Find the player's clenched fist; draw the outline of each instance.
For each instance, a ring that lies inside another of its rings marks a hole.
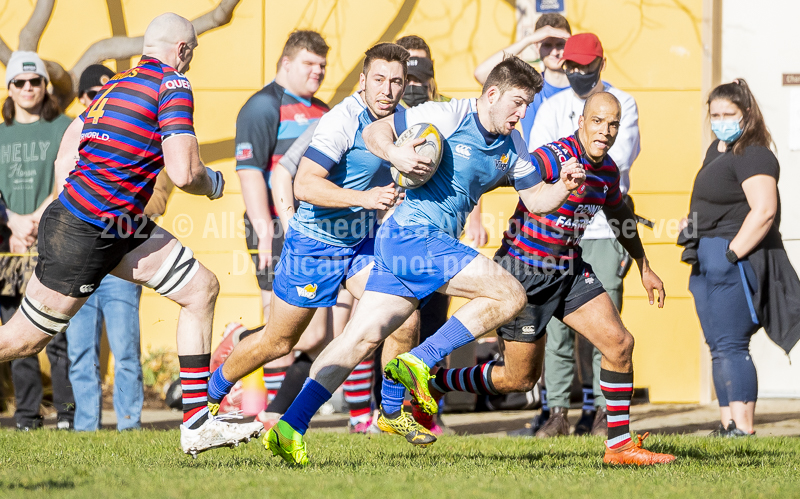
[[[397,200],[398,194],[394,187],[394,183],[381,187],[375,187],[362,193],[362,200],[360,205],[366,209],[386,210],[392,207]]]
[[[582,185],[586,178],[585,170],[575,157],[572,157],[561,166],[560,179],[568,190],[573,191]]]

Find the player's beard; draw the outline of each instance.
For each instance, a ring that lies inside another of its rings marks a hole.
[[[511,130],[507,130],[505,126],[507,122],[507,116],[501,117],[499,111],[493,107],[489,107],[489,119],[492,129],[488,130],[487,131],[493,134],[508,135],[511,133]]]

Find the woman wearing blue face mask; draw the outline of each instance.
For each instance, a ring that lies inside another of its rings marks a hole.
[[[693,266],[689,288],[694,297],[697,312],[713,361],[713,378],[720,409],[720,424],[713,436],[740,437],[754,434],[753,421],[758,390],[756,370],[749,352],[750,337],[763,326],[772,339],[788,352],[800,336],[800,313],[792,310],[800,308],[800,283],[786,256],[779,231],[780,203],[777,185],[780,170],[777,158],[771,150],[772,140],[756,101],[746,82],[739,79],[713,89],[708,100],[711,128],[717,138],[709,148],[702,166],[696,177],[691,199],[690,217],[692,224],[683,233],[691,238],[682,259]]]

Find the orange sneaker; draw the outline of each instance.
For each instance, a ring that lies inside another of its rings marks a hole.
[[[657,464],[665,464],[674,461],[677,457],[667,454],[662,454],[649,451],[643,448],[642,444],[645,438],[649,437],[649,431],[643,435],[637,435],[638,442],[631,441],[622,447],[611,450],[607,446],[603,460],[604,464],[619,465],[636,465],[641,466]]]

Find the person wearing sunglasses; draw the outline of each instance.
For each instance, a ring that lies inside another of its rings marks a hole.
[[[83,106],[88,107],[105,84],[115,75],[114,71],[100,64],[94,64],[89,66],[82,72],[79,80],[78,93],[78,100]]]
[[[54,183],[54,164],[60,141],[71,120],[62,114],[56,101],[47,91],[49,77],[43,61],[33,52],[18,51],[13,53],[6,67],[6,84],[8,95],[2,107],[3,122],[0,126],[0,190],[8,206],[8,223],[1,235],[5,244],[0,255],[0,319],[6,324],[22,302],[28,281],[37,263],[37,249],[39,220],[46,206],[51,202]],[[43,394],[40,366],[37,355],[12,361],[11,369],[16,401],[15,417],[18,430],[29,430],[41,427],[43,420],[39,410]],[[51,367],[54,404],[57,410],[57,428],[72,428],[74,415],[74,399],[68,375],[67,341],[65,335],[60,335],[46,348]]]

